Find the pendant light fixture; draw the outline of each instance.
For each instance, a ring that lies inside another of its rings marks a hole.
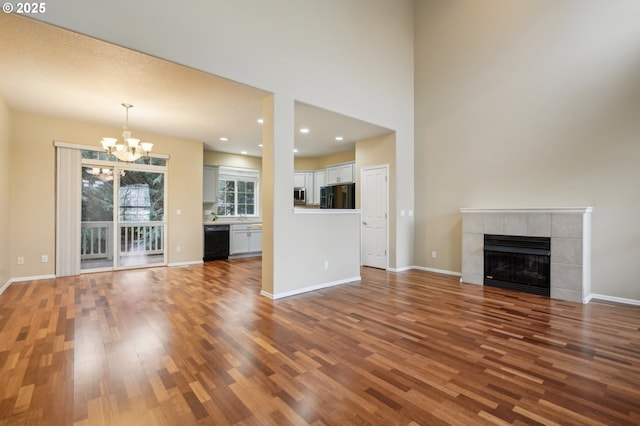
[[[129,162],[133,162],[144,156],[148,157],[153,145],[152,143],[146,142],[142,142],[138,139],[131,137],[131,133],[128,127],[128,117],[129,109],[133,107],[133,105],[126,103],[121,104],[125,109],[126,113],[122,136],[124,141],[120,144],[117,138],[106,137],[102,138],[101,143],[108,155],[113,155],[121,161]]]

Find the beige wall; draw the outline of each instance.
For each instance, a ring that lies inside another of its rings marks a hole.
[[[365,167],[389,165],[388,177],[389,199],[389,268],[396,268],[395,256],[396,246],[395,242],[396,238],[396,211],[391,207],[396,205],[396,188],[395,184],[396,180],[395,141],[395,133],[380,136],[356,142],[355,155],[355,168],[356,190],[358,195],[356,198],[356,208],[360,209],[361,195],[361,169]]]
[[[298,171],[306,171],[321,170],[330,165],[338,164],[348,162],[355,161],[355,152],[354,149],[324,156],[312,157],[294,157],[294,170]]]
[[[213,151],[204,151],[203,157],[204,165],[217,166],[223,165],[224,166],[236,167],[254,169],[261,171],[262,169],[262,159],[258,157]]]
[[[10,166],[11,162],[10,157],[10,111],[2,98],[0,96],[0,291],[8,283],[11,278],[11,266],[12,262],[10,240],[11,219],[10,210]]]
[[[99,145],[98,141],[105,135],[120,133],[119,126],[110,127],[74,122],[62,119],[20,112],[12,112],[11,169],[11,258],[25,257],[25,265],[13,265],[12,278],[50,275],[55,273],[55,157],[54,140],[87,145]],[[137,131],[133,129],[135,136],[154,142],[154,152],[171,155],[168,164],[167,224],[168,228],[167,242],[168,262],[174,264],[202,261],[202,143],[170,138]],[[40,263],[41,254],[49,256],[49,263]],[[176,252],[179,245],[182,249],[181,253]],[[182,214],[177,215],[178,208]]]
[[[614,2],[574,0],[554,1],[469,0],[444,2],[416,2],[416,87],[415,194],[416,206],[415,257],[417,265],[459,272],[461,268],[461,207],[496,208],[593,206],[592,287],[593,293],[640,300],[637,263],[640,258],[640,229],[638,225],[640,168],[640,6],[636,0],[622,0]],[[430,251],[437,251],[437,259],[431,259]]]

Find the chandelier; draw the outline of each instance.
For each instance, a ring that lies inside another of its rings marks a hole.
[[[131,133],[128,127],[128,117],[129,109],[133,107],[133,105],[126,103],[120,104],[125,108],[126,114],[126,119],[122,134],[123,138],[123,142],[120,144],[117,138],[106,137],[102,138],[101,143],[108,155],[113,155],[121,161],[129,162],[133,162],[144,156],[148,157],[153,145],[152,143],[146,142],[142,142],[138,139],[131,137]]]

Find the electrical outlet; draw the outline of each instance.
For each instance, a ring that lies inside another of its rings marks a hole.
[[[329,264],[328,260],[326,260],[323,262],[323,266],[324,270],[328,270],[329,268]]]
[[[46,255],[42,255],[41,258],[41,262],[43,263],[47,263],[48,261],[48,256]]]
[[[17,264],[22,265],[26,262],[25,261],[24,257],[18,257],[17,260]]]
[[[433,257],[431,258],[435,258],[437,257],[437,253],[436,251],[432,251],[431,256]]]
[[[181,253],[182,250],[180,246],[177,246],[176,248],[176,252],[179,253]]]

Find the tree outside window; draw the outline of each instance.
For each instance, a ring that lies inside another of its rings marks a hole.
[[[257,183],[253,180],[244,180],[239,178],[237,179],[219,179],[218,184],[218,197],[217,212],[218,216],[242,216],[240,215],[254,216],[257,214],[256,201],[256,191]]]

